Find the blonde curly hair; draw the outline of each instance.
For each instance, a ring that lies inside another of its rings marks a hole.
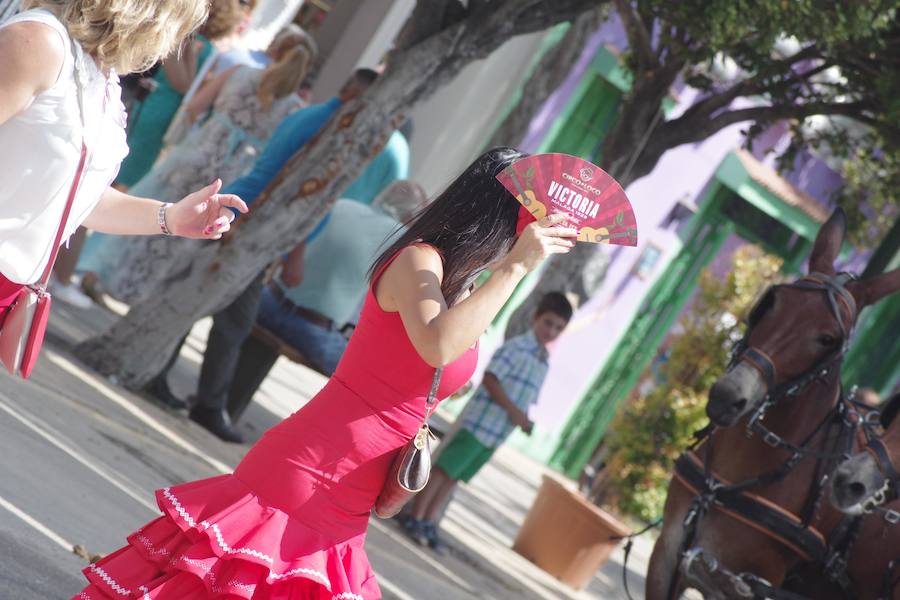
[[[210,0],[209,5],[209,14],[207,19],[200,29],[200,33],[211,41],[215,41],[233,35],[246,17],[247,13],[255,8],[255,0]]]
[[[208,17],[208,0],[25,0],[24,8],[47,8],[67,27],[69,33],[81,46],[83,50],[94,57],[105,66],[111,67],[119,74],[144,71],[161,59],[176,50],[185,38],[197,29]]]

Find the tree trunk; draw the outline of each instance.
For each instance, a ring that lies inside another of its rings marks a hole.
[[[488,149],[499,146],[517,146],[525,136],[530,125],[537,112],[550,96],[559,88],[582,53],[585,43],[596,30],[601,21],[602,7],[587,11],[577,18],[562,38],[543,55],[529,78],[523,85],[520,99],[498,127],[484,148]]]
[[[378,80],[361,99],[343,108],[316,137],[304,146],[291,160],[254,203],[252,214],[239,219],[233,232],[221,244],[209,243],[199,252],[183,278],[164,291],[133,306],[130,312],[107,332],[78,345],[76,354],[104,374],[115,374],[124,385],[139,388],[159,372],[182,334],[197,320],[237,296],[268,263],[302,239],[329,210],[338,192],[362,172],[365,161],[376,153],[400,122],[401,114],[445,84],[470,62],[484,57],[513,35],[539,30],[574,17],[598,3],[590,0],[510,0],[490,3],[491,7],[392,57],[389,72]]]

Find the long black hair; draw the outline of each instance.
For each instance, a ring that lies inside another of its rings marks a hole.
[[[399,236],[376,260],[369,273],[370,280],[401,250],[415,242],[424,242],[437,248],[442,255],[444,275],[441,288],[448,305],[452,305],[469,288],[476,278],[488,265],[505,256],[516,239],[516,225],[520,204],[495,177],[513,162],[527,155],[513,148],[499,147],[486,152],[476,160],[461,174],[429,205],[412,218],[405,233]]]

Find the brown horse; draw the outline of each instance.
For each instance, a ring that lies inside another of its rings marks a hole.
[[[831,479],[831,503],[846,514],[860,521],[849,550],[846,571],[853,584],[853,599],[900,599],[900,501],[897,497],[900,475],[897,471],[900,464],[900,393],[884,404],[880,414],[876,412],[869,416],[880,416],[880,423],[886,430],[879,436],[873,436],[861,450],[838,465]],[[803,593],[808,597],[822,600],[834,598],[841,600],[846,597],[835,592],[834,586],[822,581],[820,569],[811,566],[800,572],[796,582],[788,588]]]
[[[827,559],[829,534],[841,523],[841,515],[822,500],[824,476],[834,468],[832,459],[858,446],[859,416],[843,397],[840,384],[840,363],[858,311],[900,288],[900,270],[857,283],[836,274],[833,265],[843,242],[846,227],[843,213],[837,210],[819,231],[810,259],[810,276],[793,283],[769,289],[751,313],[747,335],[728,370],[710,390],[707,412],[715,427],[691,454],[680,458],[666,500],[663,530],[651,558],[646,590],[647,600],[671,600],[691,586],[711,599],[762,597],[759,585],[780,586],[799,565]]]
[[[897,494],[900,486],[900,397],[897,393],[885,406],[881,421],[886,429],[883,435],[870,441],[865,448],[840,464],[832,479],[832,502],[840,510],[851,515],[865,515],[858,543],[852,548],[848,569],[860,588],[860,598],[900,598],[900,501]]]
[[[856,515],[866,514],[896,498],[900,479],[900,421],[897,414],[900,409],[900,393],[886,403],[881,422],[885,428],[884,434],[871,441],[864,450],[850,457],[838,466],[832,479],[832,499],[836,507],[847,514]]]

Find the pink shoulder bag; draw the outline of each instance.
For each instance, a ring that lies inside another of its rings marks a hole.
[[[19,374],[24,380],[29,377],[38,357],[44,338],[50,313],[51,299],[47,286],[58,252],[75,197],[86,166],[87,148],[82,138],[81,156],[53,244],[49,260],[41,277],[37,283],[23,286],[13,304],[7,308],[5,318],[0,320],[0,360],[12,375]],[[79,106],[83,127],[84,117],[81,87],[76,65],[75,75]],[[74,57],[77,66],[77,52]]]
[[[49,278],[58,253],[65,227],[79,183],[83,174],[86,157],[86,146],[82,143],[81,158],[54,243],[50,259],[40,280],[34,284],[23,286],[13,304],[9,307],[0,327],[0,360],[11,374],[17,374],[24,379],[28,378],[38,357],[43,341],[50,312],[51,297],[47,289]]]

